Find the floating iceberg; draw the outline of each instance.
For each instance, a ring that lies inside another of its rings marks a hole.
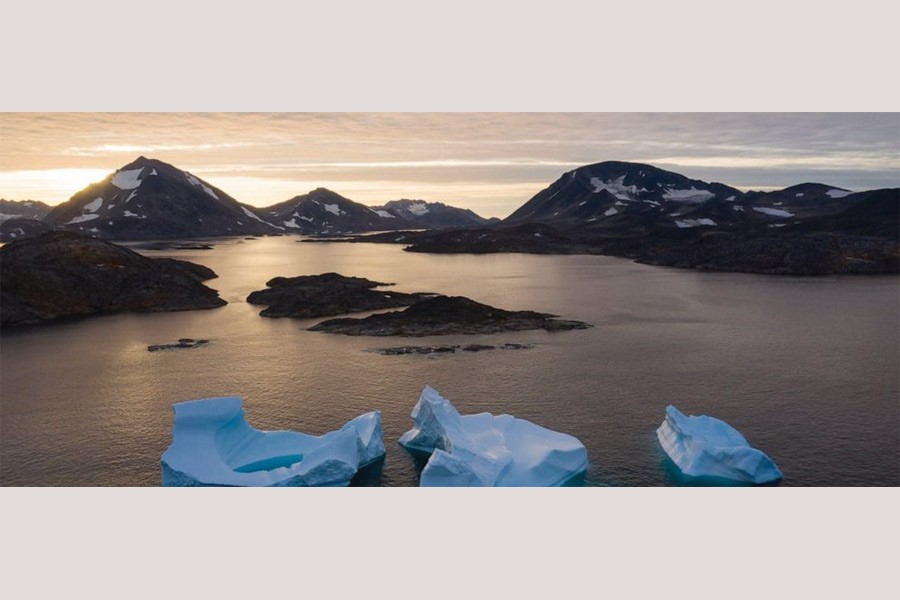
[[[494,416],[488,413],[461,416],[451,403],[430,387],[426,386],[412,412],[414,427],[400,438],[399,443],[408,449],[432,454],[421,474],[420,486],[560,486],[587,469],[587,453],[585,447],[574,437],[547,429],[525,420],[506,415]]]
[[[752,447],[739,432],[721,420],[707,416],[686,416],[670,404],[666,409],[666,418],[657,430],[657,436],[662,447],[675,464],[684,474],[694,477],[712,477],[757,484],[773,482],[782,479],[782,473],[771,459],[762,452]]]
[[[347,486],[359,469],[379,459],[385,454],[379,410],[364,414],[351,420],[339,430],[318,436],[288,431],[257,431],[246,422],[240,397],[220,397],[173,404],[175,417],[172,443],[162,456],[163,486]]]

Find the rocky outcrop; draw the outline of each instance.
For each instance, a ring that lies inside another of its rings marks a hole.
[[[266,317],[313,318],[407,306],[433,295],[420,293],[415,294],[377,290],[373,288],[394,285],[389,283],[381,283],[358,277],[348,277],[333,272],[319,275],[301,276],[288,278],[276,277],[267,282],[268,289],[251,292],[246,301],[251,304],[269,306],[259,314]]]
[[[404,355],[453,354],[459,352],[478,352],[494,350],[517,350],[534,348],[534,344],[511,343],[505,343],[497,346],[484,344],[451,345],[429,346],[403,346],[374,349],[376,353],[389,356]]]
[[[476,302],[464,297],[439,296],[418,302],[405,310],[372,315],[363,319],[351,318],[332,319],[313,326],[309,330],[348,335],[392,336],[417,337],[439,335],[466,334],[488,334],[504,332],[543,329],[549,331],[556,331],[589,328],[589,324],[582,322],[556,319],[554,315],[529,311],[507,311]]]
[[[149,312],[214,308],[226,304],[215,291],[200,282],[217,277],[212,270],[200,265],[173,259],[152,259],[115,244],[69,232],[47,232],[36,237],[11,243],[0,249],[0,326],[4,327],[45,322],[64,317],[126,311]]]
[[[205,346],[209,344],[209,340],[203,339],[197,340],[190,338],[181,338],[176,343],[148,345],[148,351],[153,352],[162,350],[187,349],[201,347]]]

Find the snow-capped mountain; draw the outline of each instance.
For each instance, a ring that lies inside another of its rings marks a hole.
[[[51,210],[51,206],[39,201],[28,200],[19,201],[0,199],[0,243],[6,243],[36,234],[51,229],[41,221]]]
[[[40,201],[29,200],[19,201],[0,199],[0,223],[10,219],[35,219],[39,220],[49,213],[52,207]]]
[[[254,208],[241,204],[224,192],[190,173],[163,162],[142,156],[108,176],[102,181],[91,185],[77,193],[68,201],[55,207],[43,220],[52,227],[72,230],[109,239],[142,239],[264,234],[278,232],[277,228],[263,220]]]
[[[690,179],[682,175],[645,164],[611,161],[576,168],[568,172],[505,219],[504,223],[514,224],[535,221],[551,223],[580,223],[610,220],[620,222],[624,214],[637,221],[652,221],[668,218],[674,225],[676,218],[689,213],[698,206],[714,199],[737,200],[743,192],[723,184]]]
[[[29,218],[11,218],[0,222],[0,243],[6,243],[27,237],[31,237],[51,229],[47,224],[40,220]]]
[[[798,223],[806,219],[836,213],[859,201],[863,196],[845,189],[816,183],[806,183],[771,192],[744,192],[721,183],[708,183],[645,164],[610,161],[581,167],[569,172],[534,197],[504,220],[504,224],[514,225],[529,222],[540,222],[562,227],[585,226],[601,229],[643,231],[658,229],[688,229],[698,227],[739,229],[758,226],[781,227]]]
[[[259,210],[269,222],[284,228],[285,233],[344,233],[393,229],[394,216],[380,213],[376,210],[348,199],[326,188],[318,188],[308,193],[296,196],[289,200]]]
[[[385,213],[392,215],[397,219],[396,228],[427,229],[462,228],[484,226],[500,220],[498,219],[485,219],[471,210],[454,207],[438,202],[429,202],[418,200],[400,199],[372,209],[381,214]]]
[[[482,226],[495,221],[480,217],[472,211],[449,206],[441,203],[431,203],[420,200],[399,200],[389,202],[382,206],[371,207],[351,200],[325,188],[318,188],[308,193],[297,196],[287,201],[259,210],[269,222],[284,228],[285,232],[304,233],[347,233],[377,231],[388,231],[400,229],[431,229]]]

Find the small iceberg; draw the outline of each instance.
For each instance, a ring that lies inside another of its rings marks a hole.
[[[424,487],[435,486],[480,486],[489,487],[512,486],[561,486],[584,472],[587,467],[587,453],[583,444],[573,436],[553,431],[528,421],[504,414],[497,416],[487,413],[461,416],[452,404],[431,387],[426,386],[412,412],[414,427],[400,438],[399,443],[408,449],[432,454],[421,474],[420,485]]]
[[[710,416],[686,416],[670,404],[666,409],[666,418],[657,430],[657,436],[662,447],[678,468],[686,475],[693,477],[709,477],[756,484],[770,483],[782,479],[783,475],[777,466],[766,454],[752,447],[740,433],[725,422]]]
[[[351,420],[340,429],[321,436],[314,436],[292,431],[259,431],[250,426],[245,419],[241,397],[220,397],[177,403],[173,405],[174,414],[173,441],[162,456],[163,486],[347,486],[359,469],[382,458],[385,453],[379,411],[369,412]]]

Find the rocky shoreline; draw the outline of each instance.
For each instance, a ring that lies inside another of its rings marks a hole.
[[[176,343],[148,345],[148,352],[153,352],[163,350],[184,349],[188,349],[202,347],[207,345],[211,342],[206,339],[201,339],[197,340],[190,338],[181,338]]]
[[[496,350],[521,350],[534,348],[536,344],[508,343],[498,345],[478,344],[430,346],[405,346],[381,348],[374,349],[372,351],[386,356],[409,355],[454,354],[460,352],[467,352],[471,353],[478,352]]]
[[[405,310],[376,314],[363,318],[342,318],[327,320],[309,328],[309,330],[335,334],[351,335],[417,337],[462,334],[484,334],[541,329],[548,331],[558,331],[590,328],[589,324],[583,322],[557,319],[554,315],[529,311],[507,311],[476,302],[464,297],[439,296],[415,303]]]
[[[377,290],[373,288],[395,285],[391,283],[381,283],[358,277],[349,277],[334,273],[293,277],[276,277],[267,282],[267,289],[252,292],[247,298],[247,303],[268,306],[259,313],[262,317],[279,318],[314,318],[408,306],[433,295],[425,293],[407,293]]]
[[[644,264],[710,271],[739,272],[773,275],[888,274],[900,272],[900,247],[896,238],[889,235],[869,235],[864,232],[815,230],[812,226],[787,229],[760,229],[744,232],[723,230],[711,231],[673,230],[625,235],[588,228],[561,229],[545,224],[530,223],[512,227],[441,231],[400,232],[327,240],[332,242],[404,244],[407,252],[446,254],[479,254],[504,253],[604,255],[631,259]],[[325,240],[303,240],[321,243]]]
[[[201,282],[216,277],[215,272],[205,266],[169,258],[149,258],[115,244],[69,232],[48,232],[38,236],[6,244],[0,252],[0,327],[6,327],[41,323],[65,317],[130,311],[141,312],[176,311],[215,308],[226,304],[216,291]]]

